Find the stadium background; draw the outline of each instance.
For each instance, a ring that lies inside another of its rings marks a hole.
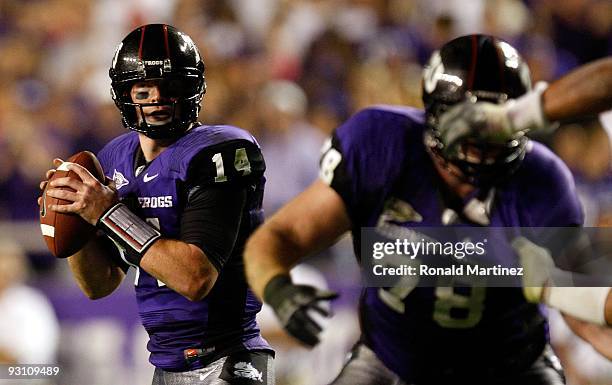
[[[605,0],[238,0],[0,0],[0,355],[18,348],[22,331],[31,336],[39,332],[38,353],[29,355],[24,341],[21,351],[32,362],[57,360],[65,369],[60,384],[149,384],[153,369],[147,362],[146,337],[138,319],[130,278],[109,298],[91,303],[80,294],[65,265],[47,254],[37,224],[37,185],[54,156],[65,157],[81,149],[96,151],[109,139],[123,132],[119,115],[110,98],[107,72],[115,45],[135,26],[153,22],[167,22],[190,34],[201,49],[206,65],[208,89],[201,116],[203,123],[229,123],[250,130],[259,138],[268,165],[265,207],[268,215],[315,179],[320,145],[333,128],[358,109],[371,104],[386,103],[420,106],[420,67],[433,49],[454,36],[480,31],[503,37],[516,46],[529,63],[534,80],[553,80],[579,64],[611,54],[612,2]],[[265,333],[279,349],[278,384],[323,384],[337,373],[347,351],[358,336],[355,306],[358,293],[358,272],[349,243],[346,239],[328,253],[313,258],[296,273],[299,280],[326,284],[344,294],[334,305],[335,316],[323,337],[325,343],[310,353],[285,338],[268,312],[261,317]],[[551,138],[543,138],[565,160],[575,174],[591,227],[612,224],[611,140],[598,118],[565,125]],[[556,315],[552,314],[552,332],[557,351],[564,363],[570,384],[612,384],[612,364],[597,357],[590,347],[573,338]],[[23,252],[30,268],[26,284],[34,290],[18,305],[32,311],[35,323],[2,320],[17,300],[5,286],[21,286],[10,257]],[[51,317],[42,315],[49,303],[52,308]]]

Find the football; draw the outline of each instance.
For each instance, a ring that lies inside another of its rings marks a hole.
[[[58,258],[66,258],[72,255],[82,248],[93,235],[97,229],[77,215],[73,214],[58,213],[48,209],[48,206],[54,204],[66,204],[70,202],[47,196],[46,192],[48,185],[43,192],[40,208],[40,223],[42,234],[51,253]],[[65,162],[60,165],[49,181],[59,178],[66,177],[72,178],[80,180],[80,177],[72,171],[68,171],[66,167],[69,163],[79,164],[85,168],[95,177],[101,181],[105,180],[104,172],[98,160],[94,154],[88,151],[82,151],[72,156]],[[61,189],[71,189],[68,187],[61,187]]]

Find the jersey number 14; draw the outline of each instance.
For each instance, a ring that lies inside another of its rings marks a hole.
[[[242,172],[243,177],[251,173],[251,167],[250,163],[248,159],[247,153],[245,148],[238,148],[235,152],[234,160],[233,164],[236,171]],[[223,182],[227,181],[227,177],[225,174],[225,169],[223,161],[222,153],[217,153],[213,155],[212,160],[214,162],[216,169],[216,173],[215,182]]]

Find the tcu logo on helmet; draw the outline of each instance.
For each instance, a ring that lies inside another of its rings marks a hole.
[[[441,59],[440,53],[441,52],[437,51],[433,53],[429,63],[424,69],[423,75],[424,87],[427,92],[432,92],[436,87],[438,81],[440,77],[440,75],[444,73],[444,66]]]

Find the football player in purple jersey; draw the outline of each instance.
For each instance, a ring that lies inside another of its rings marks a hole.
[[[497,104],[522,96],[531,89],[529,69],[517,51],[508,43],[491,36],[469,35],[452,40],[433,53],[423,73],[423,98],[425,110],[396,106],[379,106],[363,109],[337,128],[323,150],[319,179],[270,218],[249,240],[245,252],[247,277],[256,294],[272,306],[287,331],[307,345],[316,345],[321,328],[310,315],[312,311],[325,314],[319,302],[332,298],[334,293],[320,291],[313,287],[293,284],[287,270],[307,254],[333,244],[344,232],[352,231],[356,257],[361,260],[361,227],[402,228],[419,226],[564,227],[580,226],[584,218],[571,173],[560,159],[540,143],[528,140],[522,130],[501,141],[469,134],[453,152],[445,152],[439,127],[441,116],[456,104],[466,101],[486,101]],[[417,287],[407,290],[373,287],[364,288],[360,303],[362,338],[334,385],[399,384],[502,384],[543,385],[564,384],[564,379],[558,360],[549,346],[547,321],[539,306],[528,301],[520,287],[484,287],[462,283],[461,287],[448,287],[448,280],[435,287]],[[502,258],[518,258],[510,254]]]
[[[517,132],[533,131],[552,132],[559,122],[586,117],[612,109],[612,57],[607,57],[582,65],[549,85],[542,82],[532,90],[518,98],[499,104],[470,100],[460,103],[441,116],[438,128],[444,152],[452,152],[455,145],[465,137],[471,135],[498,140],[506,140]],[[540,302],[562,311],[572,330],[589,342],[601,353],[612,360],[612,331],[608,329],[612,322],[612,290],[604,287],[591,287],[571,288],[548,286],[543,280],[542,285],[525,287],[526,297],[533,302]],[[526,260],[551,259],[547,252],[537,245],[523,241],[518,253]]]
[[[95,238],[68,260],[72,273],[83,292],[92,299],[108,296],[119,286],[129,266],[136,270],[135,289],[141,320],[149,335],[150,362],[156,367],[152,384],[274,384],[273,351],[261,336],[255,318],[262,305],[248,288],[243,268],[242,254],[246,239],[263,220],[262,205],[265,164],[258,143],[251,134],[239,128],[225,125],[205,126],[197,121],[201,102],[206,89],[204,74],[205,67],[197,47],[189,36],[169,25],[149,24],[138,28],[127,35],[115,52],[110,70],[113,99],[129,132],[114,139],[99,152],[98,157],[111,183],[101,183],[82,167],[73,164],[67,167],[81,176],[82,182],[66,178],[55,179],[49,187],[48,195],[68,200],[71,204],[50,206],[51,210],[63,213],[76,213],[100,230]],[[58,190],[63,186],[71,187],[75,192]]]

